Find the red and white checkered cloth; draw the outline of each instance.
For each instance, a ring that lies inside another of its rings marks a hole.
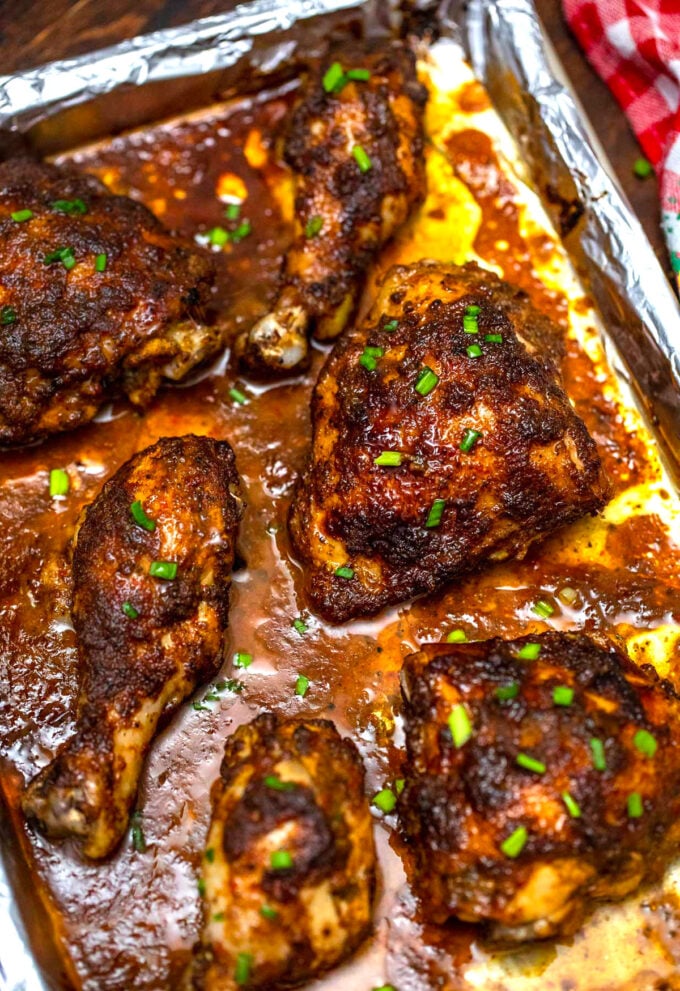
[[[563,0],[565,16],[590,62],[609,87],[624,111],[659,179],[662,211],[662,226],[669,249],[673,270],[680,284],[680,0]]]

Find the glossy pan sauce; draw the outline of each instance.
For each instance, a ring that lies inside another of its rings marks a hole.
[[[0,730],[3,790],[16,811],[23,776],[32,776],[72,731],[77,688],[76,649],[68,612],[69,578],[66,550],[79,510],[126,459],[161,436],[197,432],[231,440],[249,504],[241,528],[242,569],[235,574],[224,678],[238,682],[218,689],[219,701],[203,701],[209,685],[184,707],[153,747],[140,790],[135,830],[110,863],[86,865],[72,848],[27,832],[17,811],[15,821],[56,931],[73,985],[91,991],[145,991],[175,987],[200,928],[199,864],[208,822],[210,784],[216,776],[226,734],[267,706],[291,715],[329,716],[356,741],[365,759],[371,794],[402,776],[403,736],[399,711],[398,671],[405,654],[458,628],[474,639],[570,628],[603,629],[624,637],[633,656],[674,679],[680,654],[679,503],[660,467],[656,446],[604,357],[595,318],[534,195],[516,178],[514,146],[455,48],[439,48],[439,62],[420,65],[431,94],[427,113],[429,194],[422,208],[381,258],[380,266],[428,257],[459,262],[475,258],[526,289],[538,307],[554,317],[569,336],[566,390],[597,441],[616,493],[601,518],[582,521],[539,545],[521,563],[506,563],[374,620],[333,629],[309,615],[297,593],[298,566],[291,560],[285,522],[293,481],[302,467],[309,435],[308,402],[323,355],[319,350],[306,377],[263,388],[240,379],[228,356],[184,386],[165,389],[143,417],[121,402],[104,410],[94,424],[24,451],[0,454],[0,602]],[[278,91],[135,132],[63,156],[102,178],[112,190],[138,196],[170,226],[192,236],[248,220],[252,231],[216,250],[219,276],[215,307],[234,333],[266,311],[290,234],[291,187],[274,139],[292,98],[292,91]],[[680,988],[680,906],[670,871],[663,889],[647,890],[619,905],[601,907],[575,938],[492,955],[473,926],[428,927],[422,923],[404,875],[394,816],[375,812],[381,871],[375,938],[355,958],[312,987],[366,991],[388,981],[401,991],[449,988],[519,991]],[[72,488],[64,499],[49,498],[49,469],[66,468]],[[549,601],[555,612],[543,620],[530,608],[539,598]],[[225,222],[225,205],[243,199],[239,221]],[[236,651],[254,655],[248,670],[231,669]],[[305,697],[294,694],[299,673],[310,679]],[[234,387],[247,398],[241,404],[229,393]]]

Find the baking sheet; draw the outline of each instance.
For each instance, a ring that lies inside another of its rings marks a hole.
[[[459,38],[523,152],[528,171],[593,294],[628,367],[628,379],[639,390],[665,448],[671,471],[676,467],[673,439],[679,435],[678,360],[672,341],[680,342],[680,318],[674,297],[639,226],[596,157],[569,93],[557,82],[547,62],[533,9],[529,2],[478,2],[463,6],[457,2],[446,5],[438,12],[443,29]],[[229,95],[254,65],[258,80],[289,74],[298,52],[299,39],[304,37],[305,51],[322,42],[328,30],[327,18],[316,19],[322,9],[335,18],[359,4],[300,4],[255,3],[223,16],[127,43],[99,56],[75,59],[0,82],[0,124],[42,151],[59,151],[76,139],[95,138],[111,129],[158,118],[167,104],[167,80],[174,80],[172,104],[185,97],[198,105],[216,94]],[[28,966],[34,955],[46,962],[50,953],[27,940],[16,901],[10,895],[9,875],[20,878],[9,836],[0,885],[0,926],[5,988],[43,988],[37,968]],[[372,32],[385,26],[389,19],[382,10],[371,7],[366,13]],[[37,906],[22,905],[31,932],[35,935]],[[51,976],[49,987],[63,987],[63,977]],[[121,100],[119,87],[136,86]],[[12,146],[9,140],[2,145],[6,153]],[[130,92],[144,96],[130,100]]]

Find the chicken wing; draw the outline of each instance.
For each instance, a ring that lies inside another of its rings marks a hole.
[[[369,933],[375,877],[375,854],[369,808],[364,795],[364,767],[353,742],[340,737],[332,723],[324,720],[285,720],[267,712],[241,728],[227,741],[221,775],[212,788],[212,816],[203,868],[205,892],[203,940],[193,970],[191,986],[202,991],[234,991],[238,987],[275,989],[310,980],[351,953]]]
[[[289,521],[294,549],[305,566],[305,587],[313,608],[333,623],[376,612],[385,606],[434,589],[482,564],[524,554],[531,541],[604,505],[609,491],[596,447],[563,391],[552,355],[559,357],[562,347],[559,329],[532,307],[523,293],[473,264],[462,267],[423,262],[389,271],[367,320],[338,343],[321,372],[312,401],[313,444],[307,469],[298,480]]]
[[[88,858],[103,858],[114,850],[126,829],[144,758],[161,718],[167,718],[194,689],[217,672],[221,664],[236,536],[242,509],[233,453],[228,443],[203,437],[166,438],[134,456],[107,483],[82,517],[73,554],[73,617],[82,668],[82,686],[75,735],[29,785],[22,801],[25,814],[38,820],[51,835],[76,837]]]
[[[143,205],[128,198],[110,194],[95,177],[25,159],[16,159],[0,164],[0,326],[0,395],[0,445],[18,445],[91,421],[105,399],[121,392],[143,407],[153,397],[163,377],[176,380],[221,346],[219,332],[201,322],[199,314],[213,280],[213,262],[202,249],[169,233]]]
[[[645,881],[660,877],[680,838],[680,700],[668,683],[661,681],[650,666],[639,669],[609,641],[596,642],[585,635],[552,632],[507,642],[499,640],[461,645],[432,645],[407,658],[402,674],[408,765],[406,785],[399,802],[400,825],[415,857],[413,884],[422,901],[422,912],[438,923],[453,915],[463,920],[487,923],[493,939],[519,941],[573,933],[597,899],[621,899]]]
[[[292,116],[284,156],[294,172],[296,185],[294,241],[285,261],[280,291],[272,311],[262,318],[237,345],[243,361],[254,370],[288,372],[304,365],[308,354],[307,329],[312,324],[319,339],[336,338],[353,313],[365,270],[381,247],[405,221],[415,204],[423,199],[425,188],[422,123],[426,92],[416,79],[414,55],[405,45],[397,42],[357,57],[356,48],[335,50],[312,76]]]

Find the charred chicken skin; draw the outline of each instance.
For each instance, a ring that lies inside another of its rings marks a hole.
[[[81,519],[73,555],[73,621],[79,643],[82,683],[75,734],[29,785],[23,799],[24,813],[38,820],[50,835],[75,837],[88,858],[104,858],[116,848],[126,829],[145,755],[162,717],[168,717],[197,686],[218,672],[222,659],[224,633],[227,627],[230,580],[241,507],[233,453],[228,443],[203,437],[166,438],[131,458],[107,483]]]
[[[189,242],[170,234],[140,202],[110,194],[97,178],[47,164],[17,158],[0,164],[0,361],[0,445],[20,445],[92,420],[105,398],[124,392],[132,402],[143,407],[153,397],[163,377],[176,381],[220,346],[219,333],[200,322],[200,307],[207,299],[214,272],[209,256]]]
[[[309,981],[350,954],[369,933],[375,880],[375,854],[370,813],[364,794],[364,767],[353,742],[341,738],[332,723],[324,720],[286,720],[267,712],[239,729],[227,742],[219,780],[212,786],[212,817],[203,867],[205,926],[189,985],[202,991],[235,991],[239,987],[275,989]]]
[[[597,899],[621,899],[645,881],[660,877],[680,838],[680,700],[668,683],[661,681],[650,666],[639,669],[609,641],[596,642],[584,635],[553,632],[506,642],[499,640],[461,645],[432,645],[407,658],[402,674],[408,765],[406,785],[399,802],[400,825],[415,857],[413,883],[425,913],[438,924],[450,917],[487,924],[492,938],[512,942],[574,933]]]
[[[298,482],[289,519],[293,548],[305,566],[306,594],[315,610],[333,623],[372,614],[385,606],[434,589],[482,564],[524,554],[531,541],[604,506],[609,489],[594,442],[569,403],[550,355],[561,355],[559,328],[533,308],[524,294],[473,264],[462,267],[423,262],[389,271],[367,320],[338,343],[322,370],[312,399],[312,447],[308,466]]]
[[[355,49],[334,51],[311,77],[291,118],[284,155],[294,174],[296,184],[294,241],[285,261],[280,290],[272,311],[264,316],[238,344],[243,361],[257,372],[288,372],[304,365],[308,354],[307,329],[313,325],[318,339],[336,338],[352,315],[362,285],[362,276],[380,248],[404,222],[415,205],[424,198],[425,186],[422,125],[426,91],[417,80],[413,53],[401,43],[395,43],[357,58]]]

